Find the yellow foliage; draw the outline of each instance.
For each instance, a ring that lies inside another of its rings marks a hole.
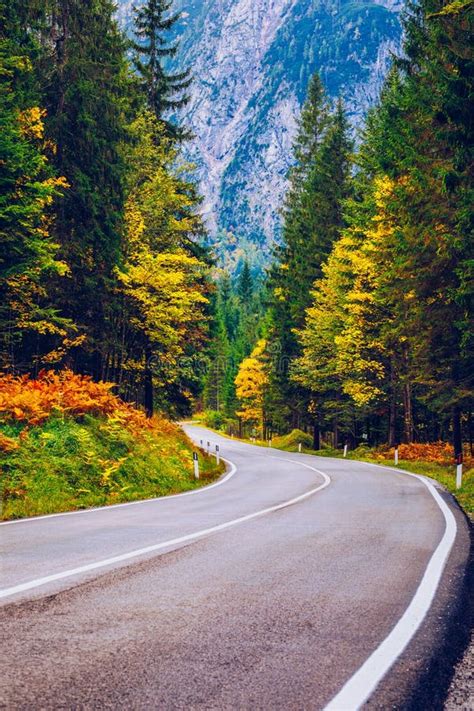
[[[44,136],[44,125],[43,120],[46,115],[46,111],[39,107],[32,107],[19,113],[18,118],[22,134],[30,140],[41,140]]]
[[[235,380],[237,398],[241,401],[242,408],[237,414],[246,421],[253,422],[262,424],[264,417],[264,403],[265,389],[268,384],[268,364],[265,357],[266,341],[262,339],[258,342],[251,355],[242,362]]]

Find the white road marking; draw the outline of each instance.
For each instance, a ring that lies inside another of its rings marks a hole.
[[[424,477],[397,469],[375,465],[371,466],[387,469],[419,479],[427,488],[442,512],[445,520],[445,530],[442,538],[431,558],[418,588],[408,608],[390,633],[324,709],[324,711],[354,711],[361,708],[373,693],[383,678],[409,644],[425,618],[431,606],[457,534],[457,524],[453,514],[434,486]]]
[[[332,482],[328,475],[313,467],[293,460],[287,460],[314,471],[323,477],[323,483],[307,492],[283,503],[275,505],[221,524],[173,539],[88,564],[75,568],[35,579],[15,586],[0,590],[0,599],[4,599],[13,595],[43,586],[47,584],[110,566],[170,547],[192,541],[217,532],[233,527],[237,525],[280,510],[305,500],[325,488]],[[231,467],[230,475],[235,473],[236,467],[230,460],[225,460]]]
[[[101,513],[115,510],[119,508],[148,504],[167,500],[205,493],[225,483],[234,475],[236,470],[231,468],[227,475],[214,483],[203,487],[182,493],[147,499],[105,506],[51,514],[42,515],[33,517],[0,522],[0,527],[8,525],[31,523],[46,519],[77,515],[91,514],[99,512]],[[221,457],[222,461],[226,461]]]

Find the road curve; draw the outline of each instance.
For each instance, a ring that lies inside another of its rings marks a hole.
[[[469,553],[469,525],[448,494],[432,491],[418,478],[360,463],[285,453],[232,441],[197,427],[185,427],[194,440],[220,444],[221,454],[235,465],[235,473],[220,484],[190,495],[0,525],[0,542],[2,558],[0,604],[2,650],[0,685],[0,707],[5,709],[108,708],[147,709],[349,709],[364,705],[368,708],[440,708],[450,660],[443,667],[439,655],[451,633],[450,620],[459,617],[459,604]],[[439,684],[428,683],[429,672],[436,667]]]

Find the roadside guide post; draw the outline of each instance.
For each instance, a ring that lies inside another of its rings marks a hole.
[[[219,445],[216,445],[215,450],[216,448],[216,460],[218,466],[220,463],[220,450]]]
[[[395,447],[394,459],[395,465],[396,466],[398,466],[399,460],[399,449],[397,444]]]
[[[198,454],[197,452],[193,452],[193,453],[194,475],[195,479],[199,479],[199,465]]]
[[[460,453],[457,455],[456,462],[456,489],[460,489],[462,485],[463,467],[463,455],[464,454]]]
[[[207,443],[207,453],[209,456],[210,452],[210,445],[211,447],[209,440]]]
[[[348,449],[348,445],[347,442],[344,446],[344,453],[343,455],[345,459],[347,457]]]
[[[302,443],[299,443],[298,446],[298,452],[301,453],[302,451]]]

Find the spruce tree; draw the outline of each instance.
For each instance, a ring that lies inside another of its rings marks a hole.
[[[102,377],[102,358],[107,331],[108,312],[115,267],[121,259],[125,166],[121,146],[126,137],[126,113],[131,87],[125,55],[126,45],[114,19],[115,5],[108,0],[54,0],[46,5],[44,33],[55,38],[55,43],[43,42],[44,54],[41,70],[45,73],[47,121],[47,134],[56,146],[54,160],[58,173],[65,176],[69,186],[57,216],[54,232],[61,249],[60,254],[70,268],[70,278],[63,284],[56,284],[56,300],[64,315],[75,321],[86,338],[83,349],[76,353],[75,366]]]
[[[238,292],[241,300],[244,306],[250,307],[253,294],[253,285],[251,272],[248,260],[245,260],[241,273],[239,277],[238,288]]]
[[[168,135],[173,138],[182,139],[190,135],[167,117],[169,113],[184,107],[190,101],[186,92],[192,81],[189,70],[173,73],[168,73],[165,66],[166,60],[175,57],[179,46],[177,41],[169,43],[167,37],[180,18],[181,13],[171,13],[173,0],[147,0],[142,6],[135,8],[135,33],[137,40],[134,44],[134,62],[148,106],[158,119],[164,123]]]

